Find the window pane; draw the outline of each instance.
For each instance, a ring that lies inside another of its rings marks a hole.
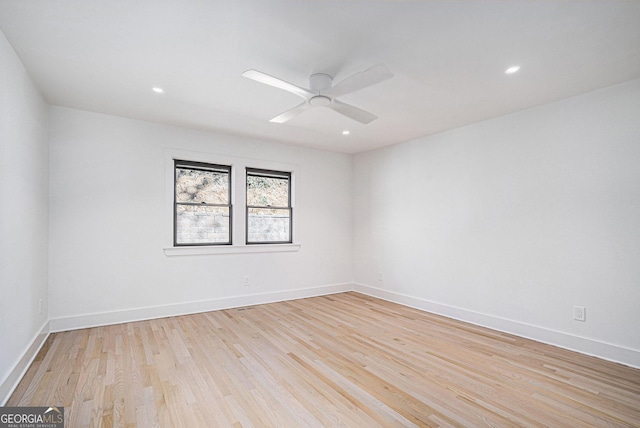
[[[176,204],[176,244],[230,243],[230,235],[229,231],[230,227],[229,208],[225,207],[197,206]]]
[[[247,175],[247,205],[252,206],[264,206],[285,207],[289,206],[289,178],[280,178],[257,176]]]
[[[248,231],[247,229],[248,242],[290,242],[290,209],[248,208]]]
[[[229,204],[229,174],[225,172],[207,171],[177,167],[176,170],[176,202],[188,202],[216,204]]]

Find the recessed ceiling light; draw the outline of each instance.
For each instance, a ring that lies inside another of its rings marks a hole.
[[[157,93],[162,93],[165,91],[162,88],[158,87],[153,87],[152,90]]]
[[[505,72],[507,74],[512,74],[517,72],[518,70],[519,72],[520,66],[515,65],[517,66],[512,66],[506,69]]]
[[[349,135],[350,133],[350,131],[349,130],[346,130],[342,131],[342,134],[345,135]]]

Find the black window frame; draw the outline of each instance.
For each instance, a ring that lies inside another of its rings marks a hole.
[[[233,215],[232,192],[233,185],[232,182],[232,167],[228,165],[213,164],[209,163],[192,161],[174,159],[173,178],[173,247],[180,247],[207,246],[219,246],[232,245],[233,241]],[[228,236],[229,238],[227,242],[212,242],[190,243],[177,243],[177,209],[178,205],[207,206],[227,207],[229,211],[229,227]],[[228,177],[228,204],[192,203],[177,202],[176,185],[176,172],[178,168],[205,171],[226,172]]]
[[[293,244],[293,217],[292,194],[292,172],[257,168],[245,167],[245,188],[246,192],[245,199],[246,204],[245,211],[245,245],[251,245],[274,244]],[[289,240],[285,241],[261,241],[253,242],[249,241],[249,210],[252,208],[263,208],[282,209],[287,209],[289,213]],[[250,176],[254,176],[272,178],[286,178],[288,185],[288,198],[286,207],[279,207],[260,205],[248,205],[248,187],[247,178]]]

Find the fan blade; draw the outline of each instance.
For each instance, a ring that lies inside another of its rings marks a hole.
[[[334,99],[328,107],[352,119],[364,124],[368,124],[377,118],[377,116],[369,112],[349,104],[344,103]]]
[[[270,122],[278,123],[282,123],[286,122],[301,113],[309,108],[311,106],[307,102],[303,102],[295,107],[271,119]]]
[[[251,69],[244,72],[242,76],[259,82],[265,84],[282,89],[295,94],[303,98],[307,99],[315,95],[308,90],[297,86],[280,79],[261,72],[256,70]]]
[[[343,80],[332,87],[325,91],[321,91],[321,94],[334,98],[339,96],[359,90],[393,77],[393,73],[383,64],[378,64],[364,71],[355,74]]]

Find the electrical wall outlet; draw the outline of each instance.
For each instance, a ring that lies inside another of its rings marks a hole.
[[[250,281],[249,276],[245,276],[244,279],[244,286],[248,286],[250,285]]]
[[[583,322],[586,321],[586,308],[581,306],[574,306],[573,315],[574,313],[574,320],[581,321]]]
[[[42,299],[39,299],[38,308],[39,308],[38,311],[39,314],[42,314]]]
[[[378,281],[383,281],[383,276],[382,272],[379,272],[378,277]]]

